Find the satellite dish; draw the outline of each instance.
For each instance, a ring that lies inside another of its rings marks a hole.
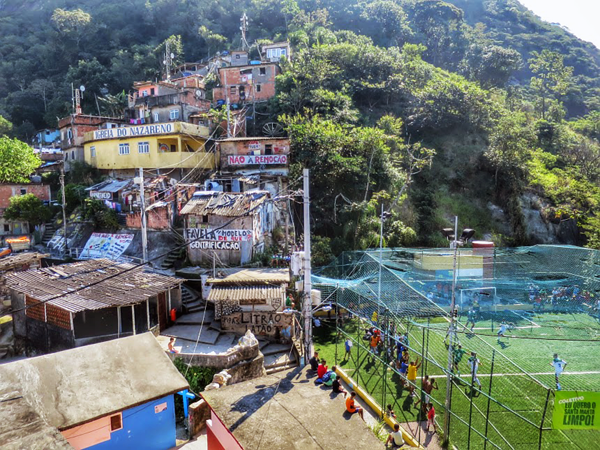
[[[82,84],[79,88],[81,92],[85,92],[85,86],[83,85]]]

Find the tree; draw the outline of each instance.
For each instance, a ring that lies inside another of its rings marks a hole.
[[[80,9],[77,9],[70,11],[59,8],[53,11],[51,19],[56,28],[62,35],[73,38],[75,40],[78,47],[81,39],[85,32],[87,27],[91,24],[91,15]]]
[[[41,160],[33,151],[33,149],[23,142],[16,139],[11,139],[3,135],[0,139],[0,183],[29,183],[29,176],[33,173],[35,169],[41,165]]]
[[[3,218],[9,220],[16,220],[28,222],[31,225],[38,225],[45,222],[51,218],[52,214],[49,208],[43,204],[43,202],[32,193],[27,194],[10,198],[10,204],[4,211]]]
[[[564,58],[561,54],[544,49],[541,53],[536,52],[532,52],[533,58],[529,59],[529,67],[536,76],[531,78],[531,86],[538,94],[541,100],[541,115],[542,119],[546,119],[547,103],[548,99],[552,98],[559,100],[561,96],[565,95],[570,83],[573,72],[573,67],[564,66]]]
[[[2,136],[8,134],[12,129],[12,123],[10,122],[0,115],[0,136]]]
[[[204,25],[203,25],[198,28],[198,33],[206,43],[207,51],[207,57],[209,57],[221,49],[225,46],[228,40],[226,37],[214,32],[209,29]]]

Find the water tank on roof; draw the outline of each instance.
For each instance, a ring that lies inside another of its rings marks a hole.
[[[205,190],[208,191],[214,191],[223,192],[223,187],[217,182],[209,180],[206,180],[204,186],[205,184]]]
[[[250,65],[260,65],[261,63],[261,61],[255,60],[251,60],[250,63]]]

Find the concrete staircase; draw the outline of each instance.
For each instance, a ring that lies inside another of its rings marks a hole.
[[[182,292],[182,301],[184,309],[186,314],[203,311],[206,309],[206,304],[200,297],[199,293],[192,289],[184,285],[181,286]]]
[[[162,263],[161,268],[166,270],[174,267],[176,261],[180,260],[184,260],[186,256],[186,247],[182,248],[176,249],[169,253]]]
[[[260,348],[264,356],[264,364],[267,374],[272,374],[298,366],[297,356],[291,344],[286,344],[268,343]]]
[[[45,230],[43,235],[42,236],[42,245],[47,246],[49,242],[52,238],[56,230],[56,229],[53,223],[46,223],[45,226]]]

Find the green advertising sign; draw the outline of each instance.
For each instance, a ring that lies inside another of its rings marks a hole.
[[[555,398],[553,416],[553,429],[600,429],[600,392],[560,391],[555,391]]]

